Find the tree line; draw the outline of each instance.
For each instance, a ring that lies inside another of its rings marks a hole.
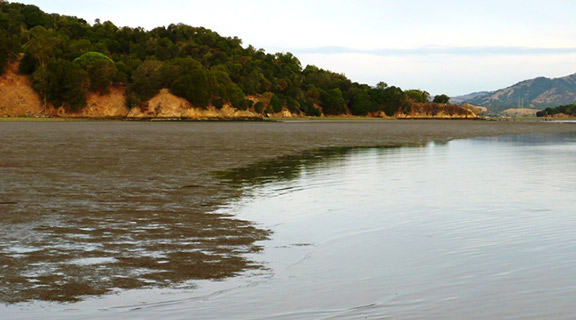
[[[547,108],[541,111],[537,111],[537,117],[543,117],[552,116],[560,114],[570,116],[576,116],[576,104],[570,104],[568,105],[564,105],[553,108]]]
[[[251,46],[243,47],[241,40],[236,37],[223,37],[208,29],[180,24],[173,24],[148,31],[141,28],[119,27],[108,21],[91,24],[80,18],[55,14],[47,14],[35,6],[8,2],[0,0],[0,74],[10,62],[20,60],[19,71],[30,76],[34,88],[41,96],[45,105],[50,104],[74,111],[86,106],[86,97],[89,92],[106,94],[111,86],[125,86],[127,107],[139,106],[165,88],[199,107],[213,106],[220,108],[227,103],[241,110],[252,108],[257,112],[280,112],[284,107],[293,112],[314,116],[325,114],[345,114],[364,115],[380,112],[390,116],[400,111],[408,111],[413,103],[428,103],[431,98],[428,92],[421,90],[405,90],[382,82],[374,86],[353,82],[344,75],[312,66],[303,67],[298,59],[291,53],[269,53]],[[446,95],[434,96],[434,103],[448,103],[449,99]],[[260,96],[262,101],[255,103],[246,96]]]

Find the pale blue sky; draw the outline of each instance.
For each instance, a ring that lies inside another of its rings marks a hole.
[[[576,0],[551,0],[545,1],[523,0],[484,0],[478,1],[434,0],[349,0],[293,0],[195,1],[165,0],[161,1],[141,0],[93,0],[89,1],[67,0],[24,0],[19,2],[38,5],[44,11],[77,16],[92,22],[97,18],[111,21],[118,26],[141,26],[147,29],[179,22],[211,29],[224,36],[238,36],[245,44],[264,49],[268,52],[293,52],[304,65],[311,64],[345,74],[354,81],[371,84],[381,81],[407,89],[416,88],[428,90],[432,94],[446,93],[450,95],[466,94],[475,91],[498,89],[536,76],[559,77],[576,73]]]

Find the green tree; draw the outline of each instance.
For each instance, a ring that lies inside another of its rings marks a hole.
[[[230,89],[230,101],[233,107],[234,107],[240,110],[244,110],[248,109],[251,105],[251,101],[246,99],[245,98],[245,94],[241,89],[241,88],[234,84]]]
[[[275,95],[271,98],[270,103],[271,111],[275,113],[281,112],[284,103],[283,102],[278,95]]]
[[[364,90],[358,88],[350,89],[350,94],[351,96],[349,106],[350,104],[350,111],[355,115],[366,115],[370,112],[375,111],[374,104],[368,92]]]
[[[0,76],[4,73],[5,68],[8,63],[17,58],[17,54],[20,50],[20,39],[18,35],[12,35],[8,34],[5,30],[0,29]]]
[[[165,87],[170,87],[173,82],[179,78],[190,73],[198,71],[203,69],[201,63],[191,57],[186,57],[184,58],[177,58],[170,60],[163,64],[161,72],[162,82]]]
[[[137,106],[143,102],[149,100],[161,90],[162,86],[162,71],[163,63],[155,60],[146,60],[132,73],[132,82],[127,89],[127,97],[128,95],[127,103],[129,107]]]
[[[62,106],[71,111],[76,111],[86,105],[86,97],[89,80],[88,74],[80,67],[76,64],[66,60],[58,59],[49,64],[46,69],[47,74],[45,76],[47,80],[45,89],[47,100],[57,107]]]
[[[377,83],[376,88],[382,90],[386,89],[388,86],[389,85],[385,82],[381,81]]]
[[[74,62],[84,69],[88,73],[90,80],[90,91],[102,93],[103,94],[108,92],[108,88],[113,82],[116,77],[118,72],[116,64],[113,60],[103,54],[96,52],[87,52],[74,60]]]
[[[93,51],[93,46],[91,42],[89,40],[85,39],[80,39],[82,40],[71,41],[68,46],[69,50],[69,58],[72,59],[76,57],[78,57],[86,53]]]
[[[47,14],[40,10],[37,6],[31,5],[25,5],[21,10],[21,12],[24,17],[24,22],[27,28],[31,28],[37,26],[43,26],[47,25],[49,20]]]
[[[444,104],[448,104],[450,100],[450,97],[445,94],[440,94],[442,95],[436,95],[433,100],[434,103]]]
[[[333,115],[344,114],[347,112],[346,107],[346,103],[342,96],[342,92],[339,88],[335,88],[330,90],[321,92],[321,105],[324,113]]]
[[[302,85],[306,87],[313,85],[318,88],[325,91],[337,88],[340,89],[341,93],[347,91],[351,88],[352,84],[351,82],[345,75],[336,73],[321,69],[315,66],[308,66],[303,70],[304,79]]]
[[[187,74],[182,76],[175,80],[171,87],[171,91],[175,94],[184,98],[194,105],[200,107],[206,107],[209,103],[210,96],[209,93],[210,86],[206,74],[203,70],[194,70]]]
[[[376,110],[384,111],[386,115],[391,116],[395,115],[399,111],[405,106],[407,97],[406,93],[399,88],[394,86],[386,87],[373,89],[369,93],[375,106]]]
[[[262,113],[264,109],[265,106],[263,102],[259,101],[254,104],[254,111],[257,113]]]
[[[46,109],[48,102],[48,93],[49,89],[48,80],[48,72],[47,68],[39,68],[31,73],[32,87],[39,95],[42,99],[42,112]]]
[[[202,64],[198,61],[190,57],[173,59],[167,62],[162,70],[163,85],[169,88],[173,94],[180,96],[186,99],[195,106],[204,107],[208,106],[212,96],[216,105],[221,106],[224,100],[229,101],[231,88],[234,84],[229,78],[226,72],[221,68],[217,68],[208,73],[203,69]]]
[[[248,94],[256,94],[260,92],[265,89],[262,84],[266,82],[266,80],[263,75],[259,71],[254,70],[250,74],[241,76],[239,80],[239,83],[244,92]]]
[[[291,96],[287,96],[286,99],[286,105],[289,111],[297,114],[301,112],[301,108],[300,104],[296,99]]]
[[[416,89],[410,89],[412,90],[408,90],[404,93],[406,93],[407,97],[415,102],[421,103],[425,103],[429,101],[430,95],[427,91]]]
[[[54,58],[54,48],[62,41],[52,29],[47,29],[42,26],[36,26],[28,31],[27,35],[28,41],[25,43],[24,48],[25,52],[31,55],[39,64],[43,68],[47,65],[50,60]]]
[[[309,99],[306,99],[300,102],[301,106],[306,115],[311,116],[321,116],[321,111],[317,108],[315,106],[313,101]]]
[[[214,100],[230,101],[232,93],[231,88],[236,85],[230,78],[225,68],[221,67],[213,67],[207,74],[209,85],[211,98]]]

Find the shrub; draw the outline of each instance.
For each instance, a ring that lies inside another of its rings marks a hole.
[[[44,91],[46,100],[54,104],[55,107],[63,106],[70,111],[76,111],[85,106],[87,90],[89,80],[88,75],[84,70],[74,63],[62,59],[58,59],[48,65],[46,71],[42,74],[42,69],[36,72],[33,78],[36,82],[36,88],[40,88],[40,91]]]
[[[257,113],[262,113],[264,111],[264,107],[265,107],[264,103],[260,101],[259,101],[254,104],[254,111]]]
[[[279,96],[278,95],[274,95],[271,100],[270,103],[271,111],[275,113],[281,112],[282,111],[283,103]]]
[[[114,81],[118,73],[118,70],[115,62],[103,54],[96,52],[87,52],[74,60],[74,62],[84,69],[88,73],[90,80],[90,91],[102,93],[107,93],[109,87]]]

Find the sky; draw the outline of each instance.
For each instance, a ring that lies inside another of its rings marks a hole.
[[[497,90],[524,80],[541,76],[552,78],[561,77],[576,73],[576,0],[359,0],[189,0],[92,0],[88,1],[68,0],[20,0],[15,2],[34,4],[46,12],[77,16],[93,23],[95,19],[108,20],[119,26],[142,27],[149,30],[159,26],[180,23],[208,28],[224,36],[241,38],[244,46],[252,45],[269,53],[290,52],[299,58],[303,66],[312,65],[344,74],[353,81],[373,85],[381,81],[406,89],[422,89],[434,94],[461,95],[481,91]]]

